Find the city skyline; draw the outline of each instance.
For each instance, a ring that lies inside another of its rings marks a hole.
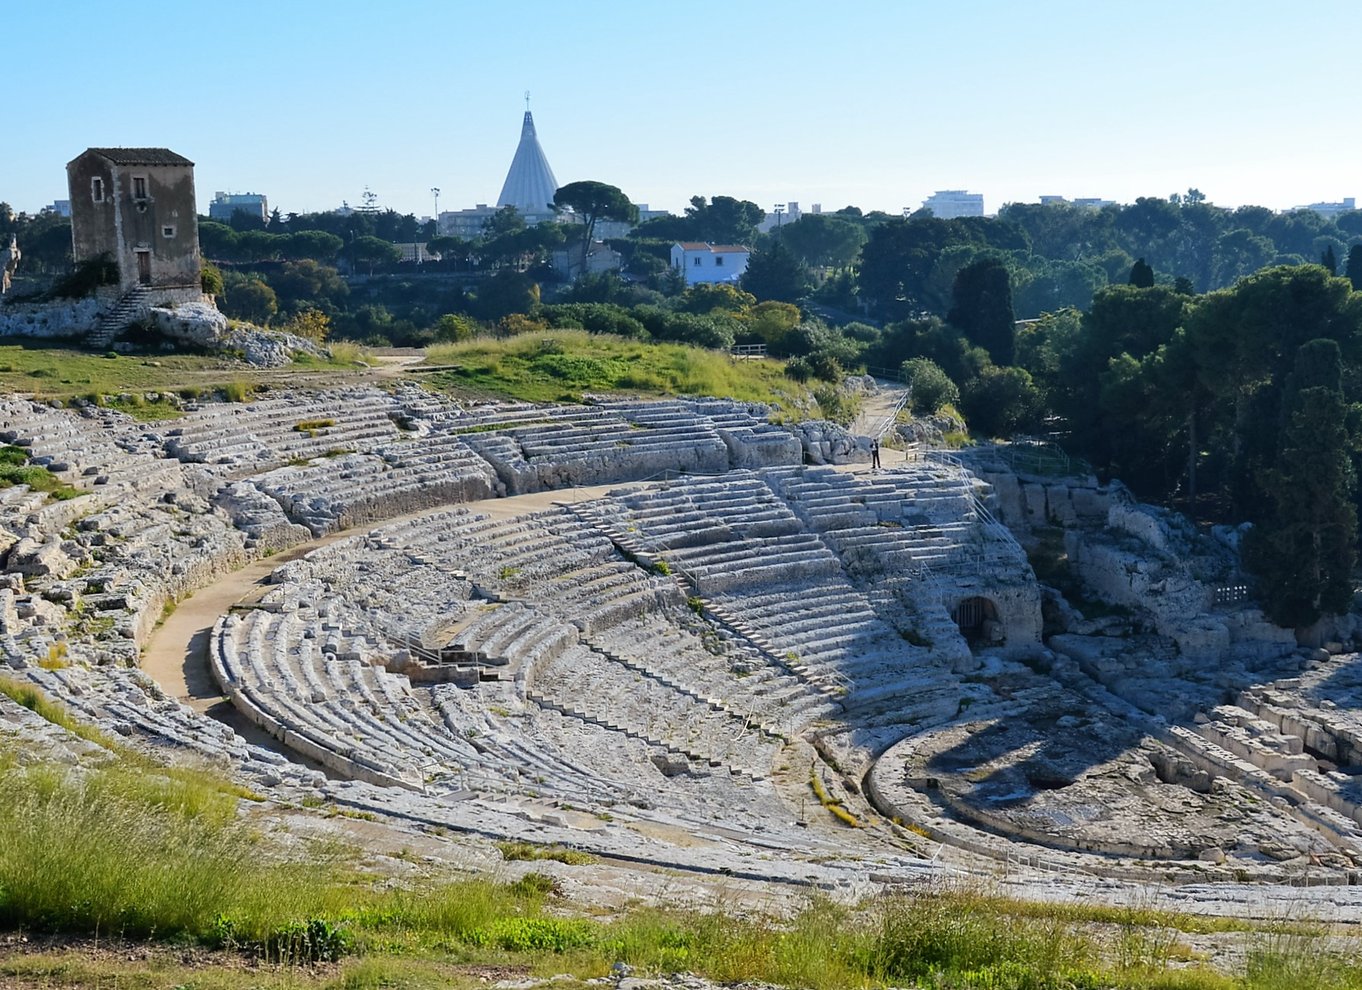
[[[89,146],[167,146],[196,161],[200,211],[217,190],[261,192],[286,213],[330,210],[372,189],[380,207],[429,216],[438,186],[442,211],[495,202],[515,149],[528,88],[541,142],[561,182],[592,178],[619,186],[634,201],[679,212],[693,195],[729,195],[758,202],[899,212],[946,188],[982,193],[987,211],[1053,194],[1125,201],[1199,188],[1216,204],[1285,208],[1355,195],[1358,140],[1338,108],[1342,87],[1328,82],[1362,25],[1362,9],[1283,10],[1270,3],[1204,4],[1193,10],[1156,0],[1133,11],[1058,1],[1015,7],[981,0],[954,5],[867,3],[830,17],[815,3],[751,3],[704,24],[685,12],[592,2],[567,10],[531,0],[502,11],[466,3],[393,2],[377,20],[356,3],[234,4],[231,19],[191,23],[202,57],[191,58],[180,8],[150,0],[138,20],[100,20],[102,8],[80,0],[57,9],[32,4],[11,13],[10,75],[32,81],[9,106],[11,145],[0,173],[0,198],[29,213],[65,197],[64,164]],[[126,52],[139,46],[160,55],[133,71]],[[241,46],[242,24],[256,29],[261,44]],[[72,18],[99,24],[99,31],[69,31]],[[233,47],[215,46],[217,30]]]

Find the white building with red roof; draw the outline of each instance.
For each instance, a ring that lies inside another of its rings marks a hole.
[[[749,247],[734,245],[715,245],[704,242],[676,242],[671,249],[671,266],[683,273],[687,286],[703,283],[736,282],[746,270],[750,255]]]

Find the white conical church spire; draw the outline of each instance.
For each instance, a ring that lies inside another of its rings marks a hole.
[[[521,137],[497,203],[498,207],[512,205],[522,214],[544,214],[550,212],[552,200],[558,185],[544,153],[538,141],[532,116],[528,108],[530,94],[526,93],[526,110],[523,121]]]

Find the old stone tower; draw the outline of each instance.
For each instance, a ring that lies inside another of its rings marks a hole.
[[[77,263],[107,253],[118,264],[120,292],[127,294],[143,287],[156,291],[157,301],[173,303],[200,300],[200,258],[192,161],[165,148],[90,148],[67,164],[72,216],[73,253]]]

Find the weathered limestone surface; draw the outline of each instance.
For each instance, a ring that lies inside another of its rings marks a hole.
[[[9,303],[0,308],[0,336],[48,338],[82,337],[97,325],[101,309],[101,300],[91,297],[77,300],[63,300],[50,303]]]
[[[517,816],[527,803],[567,802],[628,817],[637,828],[605,828],[594,818],[589,843],[623,854],[699,866],[685,844],[701,833],[735,849],[722,863],[784,862],[789,856],[898,856],[869,829],[843,833],[830,814],[807,815],[808,774],[863,816],[875,806],[920,830],[895,834],[930,857],[923,831],[968,857],[1041,859],[1061,870],[1113,876],[1285,879],[1307,871],[1332,882],[1358,875],[1362,676],[1345,642],[1305,654],[1245,600],[1215,601],[1235,578],[1233,547],[1208,541],[1114,488],[990,469],[985,481],[944,458],[868,477],[804,462],[856,455],[832,430],[775,428],[757,406],[713,400],[462,407],[413,387],[271,394],[251,403],[202,407],[173,422],[141,425],[107,409],[58,410],[20,400],[0,401],[0,437],[84,493],[63,503],[21,488],[0,490],[0,663],[130,740],[200,754],[261,787],[388,804],[419,820],[560,833]],[[165,607],[252,558],[353,527],[361,530],[278,567],[260,601],[222,617],[210,637],[213,674],[234,705],[280,747],[264,750],[169,698],[136,667],[139,649]],[[458,503],[596,481],[620,485],[606,496],[517,517],[466,511]],[[1037,582],[1023,547],[1060,556],[1084,595],[1070,604]],[[309,758],[350,783],[330,783],[291,757]]]

